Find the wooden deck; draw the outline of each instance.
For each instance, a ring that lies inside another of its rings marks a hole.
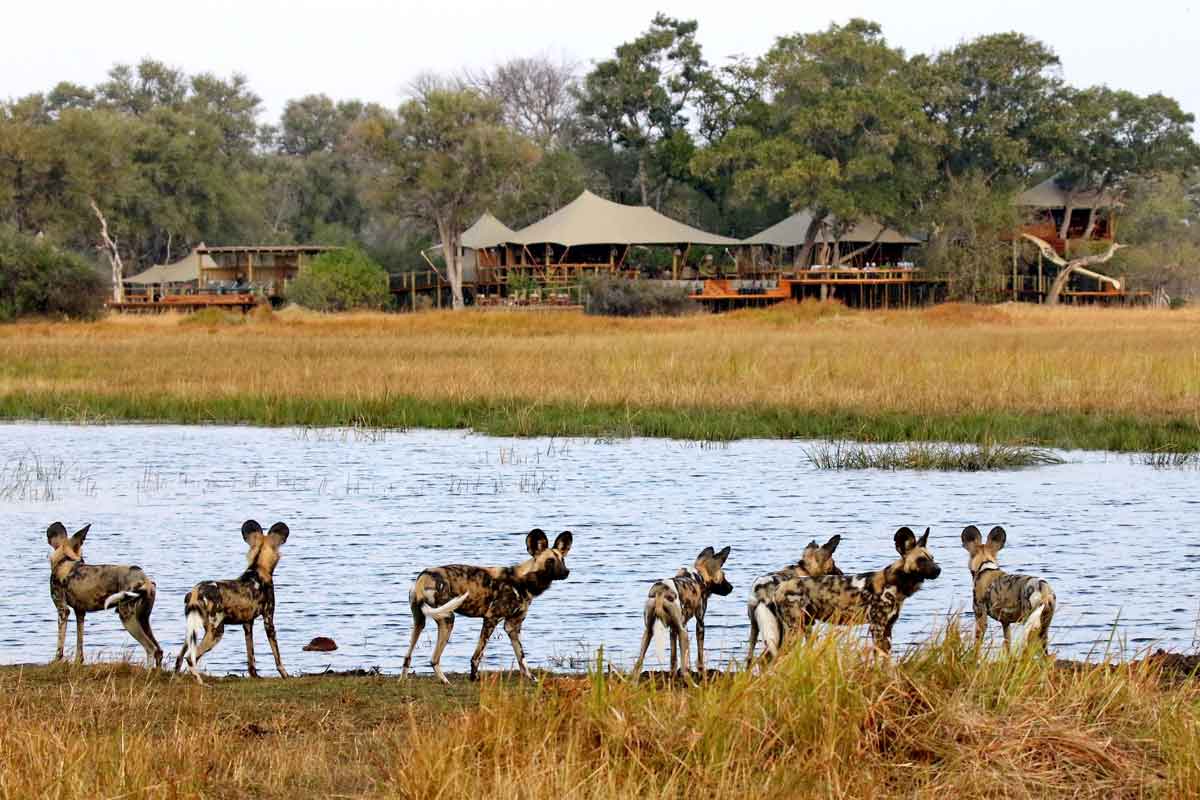
[[[166,295],[156,298],[145,295],[127,295],[126,300],[121,303],[110,301],[106,304],[108,308],[115,311],[137,313],[159,313],[167,311],[176,311],[191,312],[214,308],[247,312],[260,305],[269,304],[265,297],[253,294],[212,294],[198,293],[182,295]]]

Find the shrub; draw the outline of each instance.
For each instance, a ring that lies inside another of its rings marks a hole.
[[[388,275],[380,265],[358,249],[339,249],[324,253],[313,260],[287,287],[286,295],[288,300],[304,307],[320,311],[344,311],[354,309],[380,309],[389,301]]]
[[[654,315],[677,316],[698,311],[698,304],[689,297],[688,287],[650,281],[602,277],[596,277],[586,284],[587,293],[585,307],[587,314],[622,316],[647,316]]]
[[[74,317],[92,317],[102,308],[105,283],[101,275],[85,258],[9,228],[0,227],[0,320],[32,315],[62,315]]]

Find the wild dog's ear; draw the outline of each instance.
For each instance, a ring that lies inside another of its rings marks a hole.
[[[281,545],[286,542],[290,534],[290,530],[286,524],[282,522],[275,522],[268,531],[268,535],[276,538],[278,544]]]
[[[972,524],[963,529],[961,536],[962,546],[973,556],[981,543],[981,533],[977,527]]]
[[[527,550],[531,556],[535,556],[549,546],[548,538],[544,531],[539,528],[535,528],[528,533],[526,537],[526,546]]]
[[[840,535],[833,535],[821,548],[831,554],[836,551],[841,539]]]
[[[89,523],[75,533],[71,538],[71,545],[77,550],[82,547],[83,544],[90,529],[90,523]]]
[[[989,533],[987,543],[990,548],[997,552],[1005,546],[1006,542],[1006,532],[1002,526],[995,526]]]
[[[895,546],[899,554],[903,556],[911,549],[916,546],[916,540],[915,535],[911,529],[906,526],[897,530],[894,537]]]
[[[714,560],[721,566],[723,566],[731,551],[731,546],[726,546],[720,551],[714,554]]]
[[[700,553],[697,558],[697,560],[707,559],[714,555],[714,549],[710,546],[706,546]]]
[[[56,548],[69,536],[63,523],[56,521],[49,526],[46,531],[48,544],[51,548]]]
[[[553,549],[557,550],[564,556],[568,554],[573,544],[573,534],[569,531],[562,531],[556,538],[553,545]]]
[[[917,546],[924,548],[927,544],[930,533],[930,529],[928,526],[923,534],[917,541]]]
[[[249,544],[253,535],[257,534],[261,535],[263,532],[260,524],[256,521],[252,519],[248,519],[243,524],[241,530],[241,534],[245,542]]]

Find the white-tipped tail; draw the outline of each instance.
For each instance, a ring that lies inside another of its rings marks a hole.
[[[184,647],[189,665],[195,665],[196,656],[199,646],[205,635],[205,629],[203,615],[199,610],[189,610],[186,616],[186,635]]]
[[[466,593],[454,598],[441,606],[435,607],[431,606],[427,603],[422,603],[421,609],[425,616],[431,619],[436,620],[444,619],[448,617],[460,606],[464,603],[469,596],[469,593]]]
[[[668,628],[662,620],[656,617],[653,622],[652,628],[653,632],[653,641],[657,657],[660,663],[665,664],[667,660]]]
[[[1023,622],[1016,625],[1016,630],[1013,636],[1011,647],[1014,653],[1018,653],[1023,651],[1031,638],[1037,635],[1041,628],[1042,622],[1042,616],[1046,606],[1044,602],[1037,605]]]
[[[761,636],[768,653],[773,656],[777,653],[781,644],[781,631],[777,619],[766,602],[758,602],[754,608],[754,615]]]
[[[122,591],[109,596],[105,601],[104,605],[104,609],[108,609],[113,607],[124,601],[138,598],[142,595],[136,591]]]

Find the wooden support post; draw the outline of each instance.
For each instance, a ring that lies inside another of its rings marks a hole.
[[[248,284],[253,282],[253,251],[247,251],[247,282]]]
[[[417,309],[416,275],[415,271],[408,273],[408,277],[410,285],[410,293],[412,308],[414,313]]]
[[[1018,299],[1018,290],[1017,286],[1018,274],[1018,251],[1019,245],[1018,240],[1014,238],[1012,244],[1012,300],[1015,301]]]
[[[1037,267],[1038,271],[1038,292],[1039,296],[1038,301],[1040,303],[1044,301],[1044,290],[1043,261],[1043,255],[1039,249]]]

